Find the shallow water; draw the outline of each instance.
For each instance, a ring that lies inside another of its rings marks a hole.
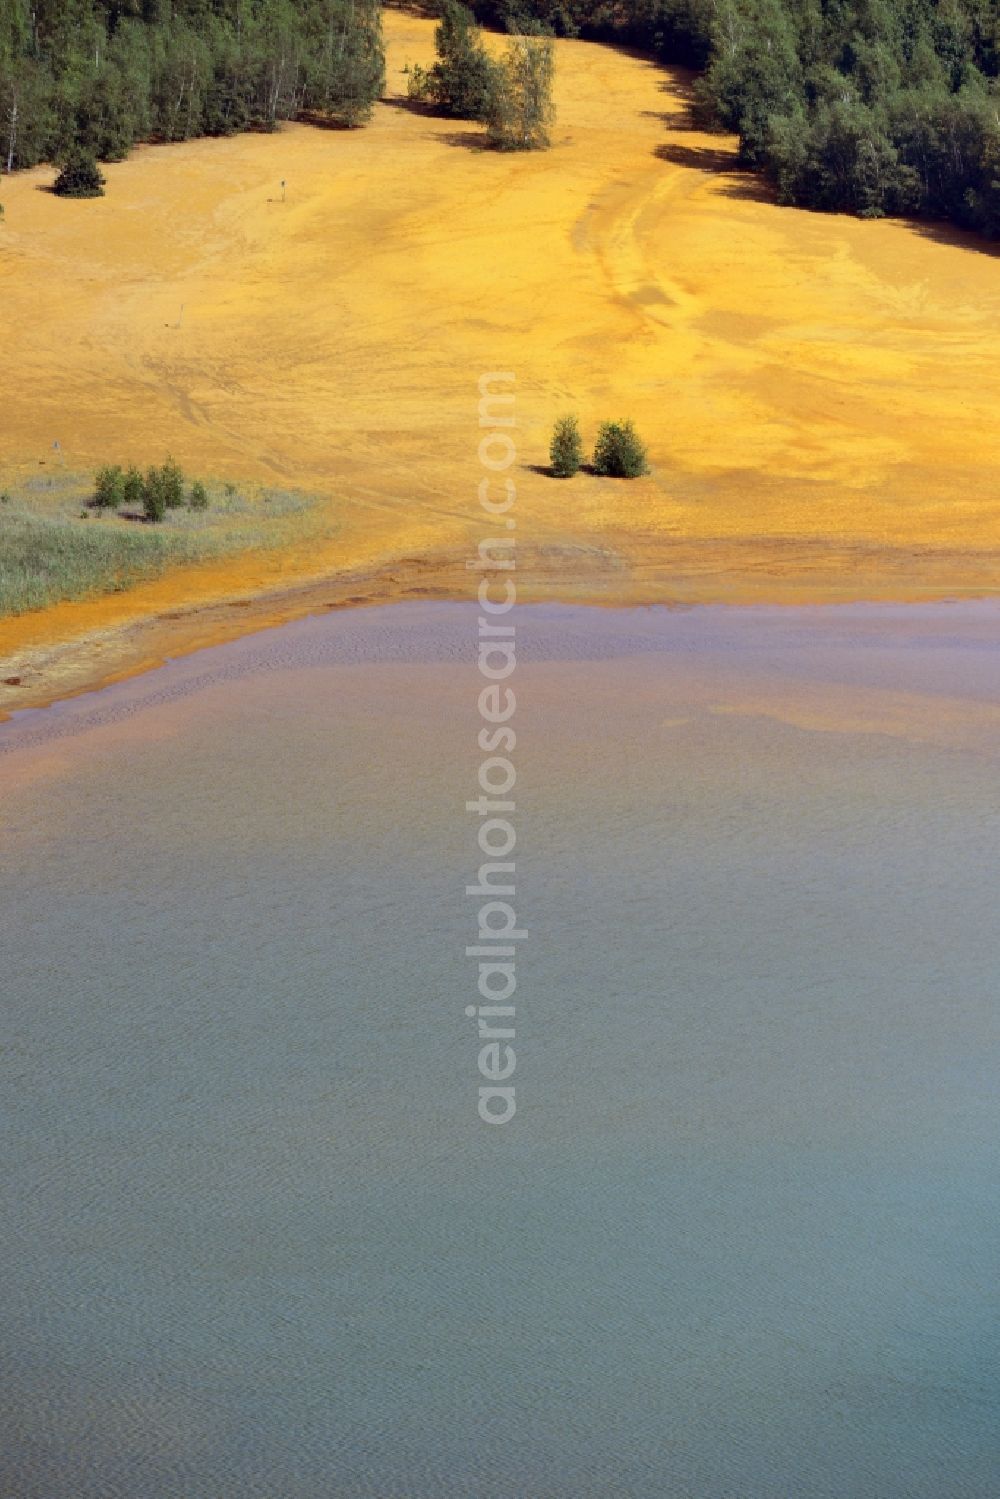
[[[955,1499],[999,1494],[996,1394],[996,854],[1000,801],[1000,614],[992,608],[611,612],[523,608],[518,615],[517,907],[531,935],[519,951],[517,1117],[502,1129],[478,1121],[472,963],[476,822],[462,808],[477,793],[475,613],[443,604],[338,614],[264,633],[1,727],[6,1099],[2,1495],[25,1499],[327,1499],[331,1496],[509,1499],[791,1499]]]

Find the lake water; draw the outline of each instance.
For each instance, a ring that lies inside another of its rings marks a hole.
[[[500,1128],[478,1120],[473,961],[477,818],[463,809],[478,792],[476,614],[460,605],[407,605],[309,620],[181,660],[145,677],[0,726],[3,795],[4,1205],[1,1494],[7,1499],[842,1499],[980,1499],[998,1495],[997,862],[1000,821],[1000,613],[992,606],[668,612],[522,608],[517,616],[517,909],[529,936],[518,948],[516,1118]]]

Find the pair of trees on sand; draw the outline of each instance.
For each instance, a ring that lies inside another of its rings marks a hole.
[[[592,471],[599,476],[634,479],[645,475],[649,470],[646,450],[630,420],[601,424],[595,446],[591,466]],[[567,478],[574,476],[583,465],[584,453],[578,422],[574,416],[565,416],[556,423],[550,448],[551,471],[556,477]]]
[[[411,98],[434,106],[442,113],[456,118],[476,120],[485,124],[489,144],[499,150],[533,150],[548,147],[554,112],[551,98],[554,67],[553,40],[536,25],[511,36],[505,56],[498,59],[489,56],[470,12],[456,0],[444,0],[435,38],[438,61],[427,71],[417,66],[410,71],[408,91]]]

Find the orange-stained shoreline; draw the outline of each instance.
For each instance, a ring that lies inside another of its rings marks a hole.
[[[224,567],[188,569],[125,593],[72,603],[0,622],[0,722],[18,709],[42,707],[147,671],[167,661],[263,629],[328,610],[419,600],[470,601],[474,596],[464,556],[454,558],[409,558],[381,567],[275,584],[281,561],[265,558],[251,583],[245,559]],[[1000,556],[904,552],[858,558],[853,579],[844,552],[798,553],[796,568],[788,567],[790,547],[758,547],[751,557],[738,549],[678,547],[655,581],[592,564],[578,572],[581,558],[567,558],[563,573],[548,558],[522,568],[518,594],[523,603],[560,602],[618,608],[654,604],[683,607],[705,604],[802,606],[865,602],[918,603],[997,596]],[[946,582],[959,565],[966,582],[959,588]],[[15,686],[1,681],[10,675],[20,678]]]

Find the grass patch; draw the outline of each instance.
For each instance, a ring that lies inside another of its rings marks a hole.
[[[246,550],[289,544],[319,530],[315,499],[289,492],[228,485],[207,485],[209,508],[169,510],[164,521],[153,526],[137,515],[94,510],[86,506],[94,487],[85,480],[56,476],[33,480],[14,491],[0,491],[0,615],[18,615],[65,601],[125,590],[177,567]]]
[[[135,526],[123,521],[98,520],[91,523],[19,513],[0,515],[0,614],[20,614],[93,593],[120,591],[141,581],[159,576],[173,563],[193,560],[199,553],[191,538]]]

